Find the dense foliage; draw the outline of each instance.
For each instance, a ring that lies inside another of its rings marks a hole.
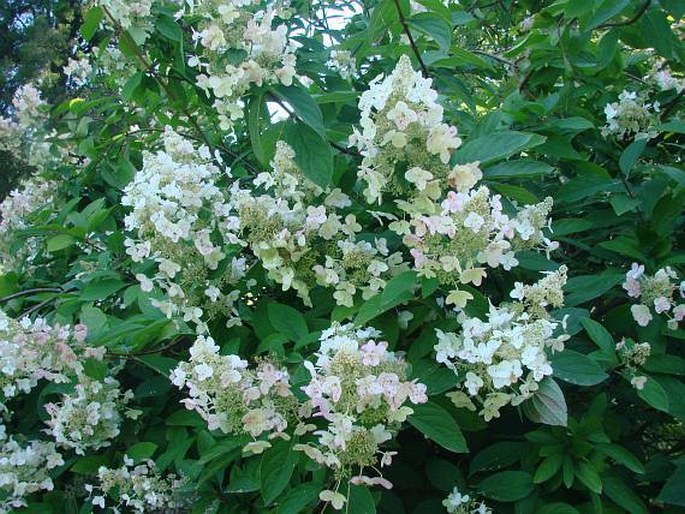
[[[94,0],[68,17],[83,23],[62,71],[67,99],[46,96],[49,73],[26,73],[0,121],[0,151],[35,173],[0,203],[0,512],[71,513],[91,512],[294,513],[299,512],[541,514],[682,512],[685,507],[685,351],[684,162],[685,4],[678,0],[418,0],[321,1],[277,0]]]

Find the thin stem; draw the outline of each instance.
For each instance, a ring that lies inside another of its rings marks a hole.
[[[4,297],[0,298],[0,304],[10,300],[24,296],[40,293],[61,293],[64,291],[60,288],[34,288],[30,289],[11,294]]]
[[[611,22],[599,25],[596,29],[624,26],[630,25],[639,19],[644,13],[651,4],[651,0],[646,0],[645,2],[636,13],[634,16],[626,20],[619,22]]]
[[[420,53],[413,37],[410,31],[402,10],[399,0],[393,0],[396,7],[401,25],[402,25],[404,33],[406,34],[409,40],[411,48],[417,59],[424,75],[424,76],[429,77],[429,71],[422,59]]]

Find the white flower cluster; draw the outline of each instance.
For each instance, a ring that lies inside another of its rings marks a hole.
[[[12,100],[13,112],[13,118],[0,117],[0,150],[10,152],[14,158],[25,162],[32,166],[37,167],[43,165],[50,159],[49,144],[42,133],[47,116],[44,112],[46,103],[41,98],[39,90],[32,84],[25,84],[17,89]]]
[[[9,317],[0,309],[0,384],[5,400],[30,392],[42,379],[56,383],[65,383],[81,373],[83,366],[80,358],[94,356],[102,357],[102,353],[83,346],[86,335],[86,326],[77,324],[73,329],[68,326],[50,326],[43,318],[31,321],[28,317],[18,321]]]
[[[68,78],[70,83],[76,87],[81,87],[85,85],[93,71],[93,67],[88,57],[81,57],[76,59],[69,57],[67,63],[63,68],[62,71]]]
[[[54,486],[49,474],[52,470],[64,464],[62,457],[56,450],[54,443],[34,440],[23,446],[11,437],[0,445],[0,489],[3,497],[0,501],[0,514],[13,512],[26,505],[24,498],[33,493],[41,491],[51,491]],[[4,426],[0,425],[0,441],[5,440]]]
[[[119,436],[123,410],[125,416],[134,419],[141,413],[136,410],[124,409],[125,405],[134,397],[132,391],[121,392],[118,381],[111,377],[105,377],[102,382],[82,376],[76,385],[74,392],[63,396],[59,404],[49,403],[44,406],[51,418],[46,422],[49,427],[47,431],[61,447],[74,450],[77,454],[84,455],[87,449],[95,450],[111,445],[110,440]]]
[[[493,511],[483,502],[478,502],[467,495],[460,492],[456,486],[442,503],[449,514],[492,514]]]
[[[18,248],[14,237],[17,231],[23,230],[29,226],[31,214],[50,204],[53,200],[56,187],[54,183],[45,180],[37,175],[24,181],[21,187],[10,192],[0,204],[0,257],[5,267],[15,268],[21,265],[24,261],[33,259],[38,251],[38,243],[36,239],[29,238],[22,242],[22,245]]]
[[[651,344],[647,342],[637,343],[631,340],[627,340],[624,338],[616,344],[616,351],[625,367],[627,372],[627,376],[630,377],[630,383],[636,390],[642,390],[649,378],[639,373],[639,368],[645,364],[651,353]]]
[[[350,199],[339,190],[324,192],[303,175],[294,161],[295,154],[287,144],[279,141],[274,159],[271,164],[273,172],[259,174],[254,182],[254,187],[262,187],[271,194],[256,195],[250,190],[238,188],[236,183],[232,189],[231,206],[237,215],[233,220],[238,236],[245,240],[270,277],[282,286],[283,290],[294,289],[306,304],[310,304],[309,291],[316,285],[335,288],[334,297],[339,305],[352,306],[355,294],[359,291],[365,299],[380,292],[389,278],[406,269],[400,253],[390,254],[384,238],[378,238],[373,242],[358,239],[357,234],[363,229],[354,215],[341,213],[341,209],[351,205]]]
[[[547,350],[562,351],[568,335],[553,335],[561,324],[549,318],[547,308],[562,308],[564,299],[562,288],[566,282],[566,267],[561,267],[558,271],[549,273],[533,285],[517,284],[510,296],[516,301],[496,307],[491,305],[486,321],[460,314],[459,318],[462,328],[461,333],[447,333],[437,330],[438,342],[435,347],[437,361],[447,366],[464,379],[459,390],[449,394],[454,403],[460,407],[476,410],[474,399],[483,405],[480,413],[486,421],[499,416],[499,410],[507,404],[518,405],[532,396],[543,378],[552,374],[553,370],[547,355]]]
[[[330,59],[326,64],[333,70],[337,71],[343,79],[350,79],[356,72],[356,61],[351,51],[334,49],[330,51]]]
[[[296,415],[297,402],[290,388],[288,371],[267,361],[260,361],[254,369],[248,369],[248,362],[235,355],[219,355],[219,348],[212,338],[199,336],[190,350],[190,360],[179,364],[171,374],[171,382],[181,389],[187,388],[189,397],[182,401],[187,409],[197,411],[207,423],[210,430],[219,430],[228,434],[248,434],[254,439],[265,433],[270,437],[288,437],[284,432],[288,426],[289,420]]]
[[[323,430],[314,425],[299,425],[299,432],[312,431],[317,438],[316,442],[295,445],[294,449],[302,451],[317,463],[333,469],[338,483],[344,479],[354,484],[392,486],[383,476],[369,477],[363,474],[365,469],[375,469],[380,456],[380,467],[390,464],[393,452],[381,452],[380,446],[390,440],[393,434],[413,411],[406,403],[420,404],[427,401],[425,385],[407,379],[407,365],[401,357],[389,351],[387,342],[377,340],[379,333],[373,328],[356,329],[352,324],[342,325],[336,323],[322,333],[315,363],[304,361],[312,379],[303,389],[308,398],[301,408],[302,417],[322,417],[327,422]],[[353,476],[353,471],[359,471],[359,475]]]
[[[607,123],[602,129],[603,136],[614,135],[622,139],[632,135],[636,139],[651,139],[657,135],[656,127],[659,123],[659,102],[648,103],[644,97],[634,92],[625,90],[619,95],[618,102],[608,103],[604,111]]]
[[[213,106],[219,116],[220,128],[230,132],[235,121],[242,118],[244,106],[240,99],[251,87],[272,84],[292,85],[295,74],[296,58],[289,40],[287,26],[277,23],[277,17],[288,17],[288,10],[270,4],[264,9],[258,9],[260,2],[252,0],[189,0],[189,15],[200,18],[199,30],[193,32],[193,39],[202,50],[199,55],[190,57],[189,65],[198,68],[197,83],[202,89],[213,94],[215,100]]]
[[[124,463],[122,467],[116,469],[104,467],[100,467],[97,475],[98,485],[86,484],[85,488],[91,497],[90,501],[94,505],[104,509],[106,505],[106,498],[111,498],[117,501],[116,507],[112,507],[115,512],[120,512],[120,508],[125,507],[127,512],[143,513],[152,512],[171,512],[188,505],[189,501],[181,498],[179,488],[183,485],[184,481],[172,475],[164,477],[159,474],[152,460],[147,460],[135,466],[133,460],[124,455]]]
[[[234,303],[240,292],[234,291],[224,294],[221,290],[241,279],[245,271],[245,260],[234,258],[219,278],[213,278],[213,273],[226,257],[224,246],[236,242],[235,238],[226,240],[229,207],[217,182],[227,175],[212,163],[209,150],[203,146],[197,151],[192,144],[167,126],[163,136],[164,149],[154,153],[144,152],[143,167],[125,188],[122,204],[133,209],[125,218],[125,227],[137,234],[137,239],[127,238],[125,242],[126,251],[135,263],[153,259],[157,264],[157,272],[152,279],[143,274],[136,275],[143,291],[150,292],[156,284],[167,294],[168,300],[154,302],[169,318],[180,313],[184,318],[197,324],[199,333],[207,328],[200,319],[204,311],[199,307],[207,303],[209,310],[222,312],[233,322],[238,321]]]
[[[499,195],[490,195],[489,189],[483,186],[466,192],[449,191],[439,210],[433,214],[416,214],[408,221],[393,222],[390,228],[403,235],[403,240],[414,259],[414,266],[422,276],[438,277],[441,283],[455,287],[446,300],[461,309],[472,296],[464,291],[459,291],[458,285],[471,283],[478,286],[487,274],[483,265],[509,270],[518,265],[518,261],[515,257],[515,250],[543,248],[548,252],[557,248],[559,243],[550,241],[543,233],[543,229],[549,226],[552,201],[550,197],[541,203],[527,206],[519,211],[515,217],[510,217],[504,213]]]
[[[656,59],[650,72],[644,78],[645,82],[653,84],[661,91],[665,91],[674,90],[678,95],[685,90],[685,78],[681,77],[674,77],[672,71],[664,59]]]
[[[147,38],[152,28],[152,13],[153,0],[137,0],[134,2],[127,0],[96,0],[96,4],[106,10],[105,23],[109,24],[113,22],[129,33],[137,44],[142,44]]]
[[[653,276],[645,275],[645,266],[633,263],[631,269],[626,274],[626,279],[623,286],[629,297],[639,299],[640,303],[631,306],[631,312],[636,322],[641,326],[647,326],[653,318],[652,309],[658,314],[664,314],[668,317],[667,327],[673,330],[677,329],[679,323],[685,319],[685,281],[679,281],[679,275],[670,267],[661,268]]]
[[[381,202],[384,192],[414,196],[418,193],[429,198],[438,198],[441,193],[441,182],[446,182],[451,169],[448,164],[453,150],[462,145],[456,128],[443,122],[443,109],[437,102],[437,92],[431,88],[432,80],[423,78],[419,73],[414,71],[408,56],[402,56],[393,72],[386,78],[379,76],[372,80],[370,89],[362,93],[358,106],[361,113],[361,133],[356,127],[350,138],[350,144],[356,146],[363,157],[358,176],[365,183],[364,196],[369,203]]]

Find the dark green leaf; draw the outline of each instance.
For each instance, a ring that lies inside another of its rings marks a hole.
[[[454,419],[447,410],[435,402],[429,401],[429,403],[412,406],[414,413],[409,418],[410,423],[427,437],[446,449],[456,453],[463,453],[467,451],[467,444],[459,427]]]
[[[320,187],[324,188],[329,186],[333,173],[333,155],[329,144],[307,125],[298,122],[293,124],[288,125],[285,136],[286,140],[296,153],[295,160],[305,176]]]
[[[522,471],[504,471],[490,476],[481,481],[477,486],[478,492],[486,497],[497,501],[506,502],[511,502],[519,500],[529,495],[533,489],[533,482],[532,477],[529,473]]]
[[[596,362],[589,357],[581,353],[567,349],[554,354],[551,359],[555,377],[559,378],[567,382],[579,385],[588,386],[595,385],[607,379],[609,377]]]
[[[541,423],[554,426],[566,426],[568,422],[568,411],[564,396],[562,391],[558,385],[553,379],[546,377],[540,384],[539,389],[532,398],[523,403],[523,410],[527,417],[535,422]]]

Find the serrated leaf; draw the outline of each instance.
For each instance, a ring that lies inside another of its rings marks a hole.
[[[170,40],[175,42],[179,42],[183,40],[183,31],[173,17],[166,15],[161,15],[157,20],[155,25],[157,30],[165,37]]]
[[[414,412],[409,418],[409,423],[421,432],[427,437],[446,449],[456,453],[463,453],[467,451],[467,446],[463,435],[458,425],[454,419],[445,408],[435,402],[429,401],[428,403],[412,406]]]
[[[533,482],[532,477],[529,473],[522,471],[504,471],[490,476],[481,481],[477,486],[478,492],[484,496],[491,499],[502,502],[513,502],[524,498],[532,492],[533,488]]]
[[[414,15],[407,20],[408,24],[423,33],[431,37],[442,51],[446,51],[450,48],[451,42],[451,35],[452,29],[449,23],[443,18],[431,12],[421,12]]]
[[[104,15],[102,7],[98,6],[93,6],[84,13],[83,20],[84,20],[80,30],[83,37],[86,42],[91,40],[97,30]]]
[[[477,161],[483,164],[506,158],[544,143],[545,137],[537,134],[511,131],[504,131],[490,134],[468,141],[455,151],[452,161],[453,164],[462,164]]]
[[[615,344],[612,336],[601,324],[589,318],[584,318],[579,321],[590,338],[599,348],[602,352],[608,355],[615,355]]]
[[[295,152],[295,161],[300,168],[305,176],[320,187],[325,188],[330,185],[333,172],[333,156],[330,145],[308,126],[300,122],[296,122],[288,125],[285,132],[285,139]]]
[[[158,447],[158,445],[154,443],[150,442],[139,442],[128,448],[125,453],[127,457],[131,458],[135,463],[139,463],[146,459],[151,458],[154,454]]]
[[[290,105],[299,119],[319,135],[322,140],[326,140],[326,133],[322,114],[318,105],[307,91],[303,87],[277,85],[272,90],[276,97]]]
[[[286,305],[275,303],[271,303],[267,306],[269,321],[273,326],[277,330],[288,337],[293,341],[297,341],[310,333],[306,322],[302,314],[294,308]]]
[[[532,398],[523,403],[523,411],[530,420],[536,422],[554,426],[567,426],[568,420],[568,411],[564,396],[562,391],[558,385],[553,379],[547,377],[540,382],[538,390]]]
[[[563,351],[555,353],[551,359],[554,376],[563,380],[577,385],[590,386],[595,385],[607,379],[608,375],[603,370],[596,362],[589,357],[581,353],[567,349]]]
[[[48,252],[56,252],[70,247],[74,245],[76,241],[74,237],[68,234],[60,234],[51,238],[47,242],[47,248]]]
[[[287,487],[300,455],[299,453],[292,450],[292,441],[279,440],[273,443],[273,447],[267,450],[262,456],[260,474],[261,486],[260,490],[266,504],[271,504]]]

